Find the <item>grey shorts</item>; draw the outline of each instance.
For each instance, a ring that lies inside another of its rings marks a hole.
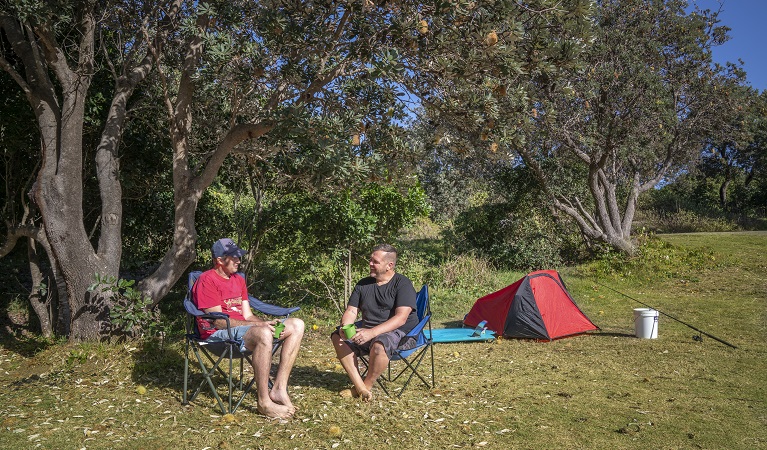
[[[345,339],[344,341],[354,353],[357,356],[365,355],[369,354],[371,346],[376,342],[380,342],[384,347],[387,357],[391,359],[391,357],[395,350],[408,350],[416,347],[416,339],[412,336],[406,336],[406,333],[400,330],[393,330],[382,334],[363,344],[359,345]],[[333,333],[338,334],[338,329]]]

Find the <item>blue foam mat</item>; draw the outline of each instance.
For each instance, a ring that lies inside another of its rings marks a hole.
[[[432,339],[434,343],[468,342],[493,340],[496,336],[494,332],[486,330],[478,336],[471,336],[476,330],[472,328],[448,328],[444,329],[435,329],[431,330]],[[429,329],[424,329],[425,336],[429,337]]]

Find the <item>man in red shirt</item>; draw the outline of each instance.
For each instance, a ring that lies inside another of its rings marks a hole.
[[[192,289],[193,299],[197,307],[204,312],[222,312],[228,314],[233,337],[241,341],[241,351],[248,350],[252,352],[252,363],[256,382],[258,411],[269,418],[290,418],[296,410],[289,397],[287,391],[288,380],[299,350],[304,331],[304,323],[301,319],[289,318],[283,322],[285,327],[280,336],[283,341],[280,353],[280,361],[272,390],[268,389],[269,375],[271,364],[274,327],[276,320],[266,321],[254,315],[250,308],[245,280],[237,273],[240,263],[240,258],[246,253],[229,238],[219,239],[212,247],[213,268],[201,274]],[[197,324],[201,337],[209,341],[230,339],[225,320],[221,319],[213,321],[197,318]]]

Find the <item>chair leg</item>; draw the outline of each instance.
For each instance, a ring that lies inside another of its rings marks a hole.
[[[424,384],[427,388],[432,389],[435,385],[433,348],[433,344],[429,344],[427,348],[425,347],[415,354],[408,358],[401,358],[401,360],[406,366],[398,373],[392,377],[387,381],[396,381],[408,371],[409,375],[403,386],[399,392],[398,397],[402,395],[414,376],[417,376]],[[427,349],[430,353],[431,361],[431,383],[424,378],[418,370],[426,355]]]
[[[223,413],[226,413],[227,411],[222,400],[218,394],[215,386],[211,377],[218,371],[223,373],[219,366],[224,357],[223,355],[216,360],[210,370],[206,369],[204,361],[200,354],[200,350],[196,348],[193,348],[196,357],[200,366],[203,378],[204,378],[196,390],[189,399],[189,401],[193,401],[199,393],[204,385],[207,383],[211,391]],[[213,360],[206,354],[209,360]]]
[[[238,350],[232,345],[227,346],[215,360],[206,349],[194,345],[187,340],[185,348],[184,379],[184,390],[182,394],[182,404],[188,404],[193,401],[202,390],[203,386],[207,385],[223,413],[234,413],[239,407],[255,385],[255,377],[248,382],[244,380],[245,375],[244,371],[245,361],[252,367],[252,360],[249,354],[237,355],[240,362],[239,367],[240,371],[238,380],[234,380],[234,353]],[[193,394],[190,392],[189,383],[192,375],[189,364],[190,350],[194,352],[203,377]],[[217,390],[214,378],[218,373],[227,383],[228,402],[224,402]],[[272,350],[272,357],[276,354],[283,343],[275,340]],[[224,359],[228,359],[228,373],[226,370],[226,366],[222,363]],[[268,381],[269,390],[273,387],[273,382],[270,377]],[[206,360],[210,362],[210,368],[206,368]],[[241,390],[241,394],[234,391]],[[235,395],[239,397],[234,399]]]
[[[189,367],[189,348],[190,346],[188,338],[186,341],[185,348],[184,372],[184,376],[182,398],[182,405],[188,405],[188,389]]]
[[[430,384],[429,384],[417,370],[423,360],[425,353],[426,349],[424,349],[420,355],[416,357],[416,363],[414,367],[407,359],[403,359],[403,362],[407,365],[410,370],[410,374],[408,378],[403,385],[398,397],[400,397],[407,387],[414,376],[416,376],[425,384],[427,388],[431,388]]]
[[[431,369],[431,375],[432,385],[431,387],[432,389],[436,387],[435,369],[434,350],[434,344],[432,343],[428,346],[430,347]]]
[[[240,358],[239,375],[239,389],[242,390],[243,388],[244,368],[244,359],[246,358]]]
[[[229,361],[228,382],[228,398],[229,408],[227,412],[232,413],[232,404],[233,382],[232,376],[233,372],[233,362],[232,358],[233,354],[233,347],[229,346],[228,352],[229,358],[228,356]]]

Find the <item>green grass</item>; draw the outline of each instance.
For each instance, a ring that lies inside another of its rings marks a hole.
[[[647,245],[638,259],[605,262],[559,270],[582,310],[601,328],[601,332],[546,343],[504,339],[491,343],[436,345],[437,388],[412,385],[399,400],[385,397],[379,390],[372,405],[336,395],[348,382],[333,357],[329,342],[330,325],[325,318],[316,322],[320,329],[308,331],[291,383],[291,393],[300,410],[296,419],[283,423],[266,420],[253,411],[254,397],[249,397],[230,423],[215,409],[212,398],[204,394],[189,407],[180,404],[184,348],[178,337],[169,338],[161,348],[158,344],[65,344],[31,345],[7,340],[0,349],[0,416],[0,448],[242,448],[400,448],[477,448],[744,449],[767,448],[767,342],[765,331],[767,304],[767,233],[714,233],[662,236],[663,243]],[[615,291],[628,295],[739,347],[734,350],[704,335],[701,343],[690,328],[661,315],[657,341],[634,338],[632,309],[641,305]],[[459,289],[443,290],[432,288],[435,327],[457,323],[472,305],[477,293]],[[498,273],[483,283],[488,292],[517,280],[521,273]],[[340,437],[329,434],[331,425],[341,427]],[[146,395],[137,394],[139,384],[147,387]],[[304,315],[310,329],[315,319]]]

